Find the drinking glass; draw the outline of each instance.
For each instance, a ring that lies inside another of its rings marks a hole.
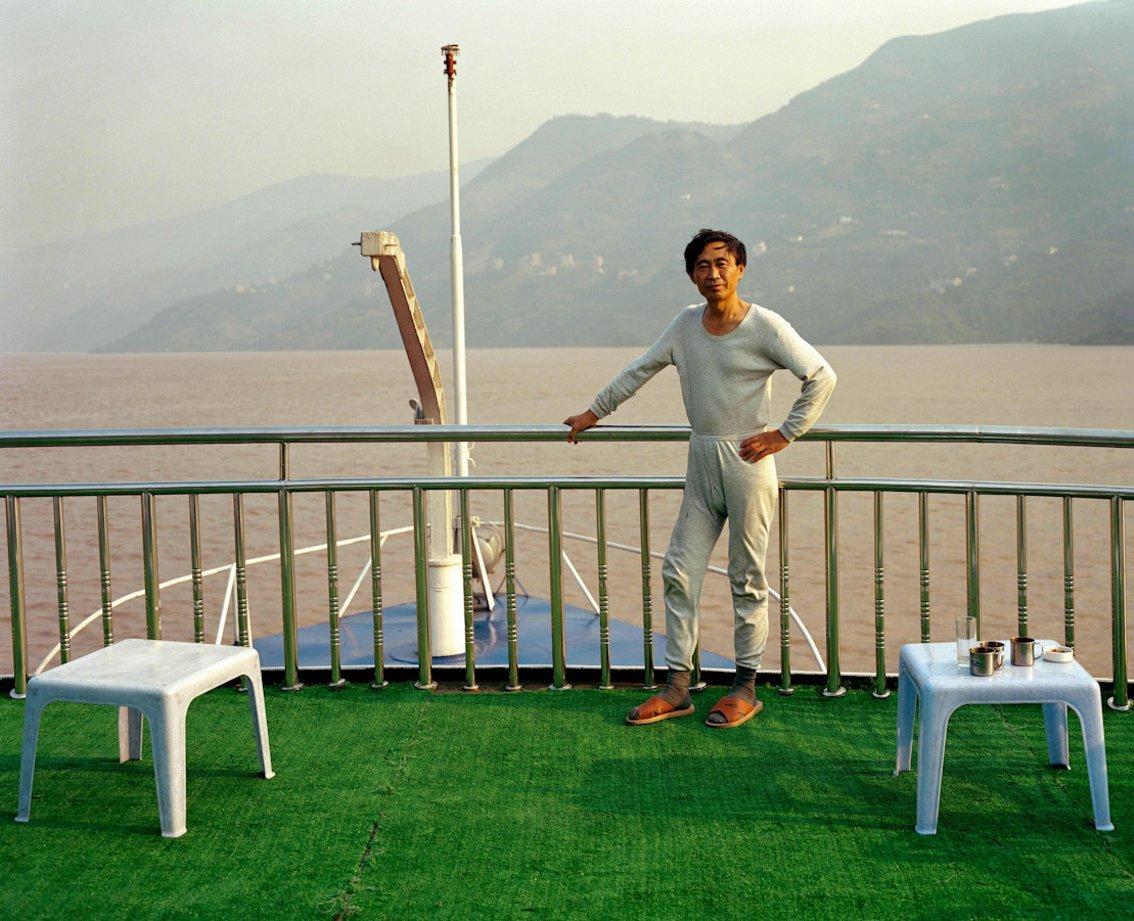
[[[970,663],[969,655],[971,647],[978,644],[976,619],[970,616],[955,617],[957,652],[957,665],[967,667]]]

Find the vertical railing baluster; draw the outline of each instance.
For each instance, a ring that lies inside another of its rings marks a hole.
[[[1017,495],[1016,500],[1017,573],[1017,600],[1018,616],[1017,635],[1021,637],[1028,637],[1028,590],[1025,495]]]
[[[473,585],[473,554],[471,532],[470,497],[468,489],[460,489],[460,526],[465,636],[465,683],[462,690],[469,691],[478,690],[475,672],[475,631]]]
[[[979,495],[974,491],[968,491],[965,497],[965,516],[966,534],[965,538],[966,566],[967,614],[976,620],[978,638],[981,638],[981,596],[980,573],[980,554]]]
[[[562,508],[560,487],[553,485],[548,487],[549,576],[551,617],[553,682],[551,688],[555,690],[564,690],[570,687],[566,680],[566,660],[562,566]]]
[[[1123,512],[1123,500],[1118,496],[1112,496],[1109,501],[1110,515],[1111,580],[1112,614],[1113,695],[1107,702],[1112,709],[1125,711],[1131,708],[1128,691],[1126,640],[1127,640],[1125,595],[1125,532]]]
[[[928,493],[920,492],[918,496],[919,558],[920,618],[920,642],[929,644],[931,635],[930,598],[930,561],[928,515]]]
[[[114,643],[111,572],[111,555],[110,551],[107,496],[101,494],[96,499],[99,557],[101,617],[104,647]]]
[[[788,490],[780,485],[778,492],[779,515],[778,524],[779,553],[780,635],[781,680],[778,692],[785,697],[793,693],[791,668],[790,605]]]
[[[519,677],[517,613],[515,583],[515,538],[513,492],[511,488],[506,488],[503,495],[505,534],[505,578],[508,658],[508,683],[505,690],[517,691],[522,689]]]
[[[146,607],[147,637],[152,640],[161,639],[162,634],[156,510],[156,499],[152,493],[142,493],[141,498],[144,583]]]
[[[237,637],[238,646],[251,647],[251,636],[247,585],[244,510],[244,495],[238,492],[233,494],[234,524],[235,574]]]
[[[5,496],[5,509],[9,583],[14,685],[9,695],[20,700],[26,696],[28,657],[22,540],[21,512],[18,497]]]
[[[875,654],[876,666],[875,687],[872,695],[877,699],[884,699],[890,695],[886,685],[885,638],[884,567],[884,558],[883,492],[874,491],[874,565],[875,613]]]
[[[194,640],[197,643],[205,643],[204,620],[203,571],[201,537],[200,504],[200,496],[194,493],[189,495],[189,523],[190,537]]]
[[[281,603],[284,670],[283,691],[296,691],[302,688],[298,673],[297,603],[296,595],[295,558],[292,499],[290,491],[282,487],[278,494],[278,517],[280,540]],[[281,480],[286,479],[286,445],[281,445]]]
[[[66,546],[64,506],[62,497],[56,496],[52,498],[53,508],[55,559],[57,594],[58,624],[60,643],[60,663],[67,663],[71,657],[71,642],[69,622],[69,597],[67,577]]]
[[[1064,496],[1062,502],[1063,559],[1064,571],[1064,643],[1073,649],[1075,644],[1075,609],[1074,586],[1074,545],[1072,500],[1070,496]]]
[[[825,573],[826,611],[827,681],[822,693],[826,697],[840,697],[847,692],[841,683],[839,636],[838,544],[838,525],[837,490],[832,486],[827,486],[824,491]],[[835,475],[835,450],[833,441],[826,441],[826,464],[827,480],[833,480]]]
[[[437,687],[431,676],[431,656],[429,619],[428,558],[424,491],[419,485],[412,488],[412,501],[416,603],[416,616],[418,639],[419,676],[414,686],[425,691]]]
[[[595,490],[596,506],[596,529],[599,618],[600,668],[600,689],[612,689],[611,675],[607,556],[605,505],[605,491],[601,487]]]
[[[656,687],[654,673],[654,657],[652,627],[652,599],[648,493],[648,489],[639,489],[640,538],[642,583],[642,609],[644,664],[644,688],[651,689]]]
[[[382,548],[380,524],[380,492],[376,490],[369,490],[372,611],[373,644],[375,668],[372,688],[377,690],[386,687],[388,683],[384,677],[384,643],[382,565],[381,558]]]
[[[328,489],[325,493],[325,507],[327,550],[328,608],[330,650],[330,689],[341,689],[346,683],[341,674],[341,646],[338,586],[337,543],[337,527],[335,509],[335,492]]]

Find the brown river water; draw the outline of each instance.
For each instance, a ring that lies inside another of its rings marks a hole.
[[[414,388],[403,353],[392,351],[144,355],[0,355],[0,428],[9,429],[408,424]],[[1131,429],[1134,425],[1134,348],[1021,345],[822,347],[840,381],[821,423],[941,423]],[[1134,477],[1134,451],[1000,445],[838,445],[838,475],[975,479],[1129,485]],[[638,349],[471,350],[469,418],[478,423],[555,423],[585,408],[594,394]],[[275,478],[278,450],[265,446],[20,449],[0,450],[0,483]],[[682,474],[684,444],[485,444],[473,447],[476,474]],[[874,660],[873,503],[869,493],[840,498],[841,655],[844,672],[872,672]],[[1075,502],[1076,645],[1079,659],[1098,676],[1110,676],[1111,598],[1108,508],[1101,500]],[[897,649],[919,635],[917,499],[893,494],[885,499],[885,599],[888,670],[896,670]],[[24,554],[31,667],[35,668],[59,640],[51,500],[23,501]],[[987,496],[981,500],[982,605],[986,636],[1014,634],[1016,621],[1015,499]],[[1063,637],[1062,525],[1059,499],[1028,501],[1029,613],[1034,637]],[[954,616],[965,611],[964,499],[935,495],[930,498],[932,639],[952,640]],[[824,644],[823,518],[820,494],[795,492],[790,499],[791,600],[821,648]],[[425,449],[409,445],[293,446],[292,477],[423,474]],[[66,501],[67,566],[72,627],[100,607],[95,501],[80,497]],[[138,499],[110,499],[113,590],[116,597],[143,587]],[[610,420],[623,424],[684,423],[677,373],[667,368]],[[164,581],[189,572],[188,501],[182,497],[158,497],[160,576]],[[610,551],[611,612],[618,619],[641,624],[641,568],[637,554]],[[227,495],[202,498],[204,566],[224,566],[233,560],[232,501]],[[727,578],[709,575],[702,598],[704,648],[731,657],[731,611]],[[254,636],[279,632],[279,563],[249,567],[249,603]],[[325,555],[301,555],[297,569],[301,626],[327,618]],[[386,604],[414,600],[412,550],[408,535],[390,537],[384,551]],[[246,498],[247,557],[278,553],[275,497]],[[531,594],[547,595],[547,536],[530,532],[517,537],[518,573]],[[162,590],[163,634],[172,640],[192,638],[191,592],[188,583]],[[636,492],[608,494],[608,541],[639,545]],[[780,476],[822,476],[825,467],[821,443],[797,443],[775,456]],[[295,497],[297,548],[326,540],[321,496]],[[651,493],[651,548],[664,551],[679,500],[679,492]],[[367,533],[366,496],[344,494],[338,499],[339,539]],[[567,494],[564,499],[565,529],[594,535],[593,494]],[[368,548],[362,542],[340,550],[340,599],[367,563]],[[0,581],[0,674],[11,674],[8,582]],[[798,381],[783,371],[775,376],[773,424],[781,421],[798,392]],[[116,635],[145,635],[141,599],[116,608]],[[517,494],[517,521],[546,527],[546,501],[542,494]],[[206,578],[206,633],[214,635],[228,576]],[[596,584],[594,545],[568,541],[566,548],[593,592]],[[383,530],[410,523],[409,500],[393,493],[383,498]],[[501,519],[499,494],[475,496],[473,514]],[[74,639],[76,654],[102,642],[97,619]],[[793,667],[813,671],[815,663],[798,633],[792,647]],[[774,604],[766,668],[778,668],[778,606]],[[660,561],[653,564],[654,625],[663,625]],[[776,535],[768,549],[769,583],[778,589]],[[567,578],[567,602],[586,607],[583,593]],[[348,610],[365,610],[368,597],[365,585]],[[724,537],[712,563],[726,565]]]

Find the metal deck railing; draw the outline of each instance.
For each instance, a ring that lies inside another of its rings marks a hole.
[[[161,637],[155,496],[174,495],[188,498],[195,638],[204,641],[200,517],[201,495],[231,494],[236,558],[232,565],[238,642],[249,644],[243,497],[253,494],[277,495],[285,688],[299,687],[293,495],[320,492],[325,498],[332,685],[341,683],[335,496],[343,492],[365,492],[369,496],[371,598],[374,623],[375,684],[383,683],[382,586],[380,499],[383,492],[409,493],[412,503],[417,619],[419,687],[432,687],[427,579],[425,495],[432,490],[449,490],[459,496],[465,620],[465,687],[478,686],[472,623],[474,547],[468,503],[474,490],[502,493],[506,555],[505,574],[509,687],[520,686],[516,602],[514,493],[537,490],[546,494],[552,645],[552,687],[566,688],[562,496],[566,491],[592,491],[595,500],[600,632],[600,686],[611,685],[604,499],[608,490],[634,490],[638,495],[642,581],[643,668],[645,686],[654,685],[649,494],[653,491],[682,489],[682,476],[488,476],[437,478],[384,477],[292,479],[288,474],[291,444],[446,442],[556,442],[564,440],[563,426],[422,426],[56,431],[0,432],[0,449],[100,446],[278,444],[279,474],[273,479],[114,483],[0,484],[5,504],[11,614],[13,695],[24,694],[29,670],[20,500],[31,497],[52,498],[60,660],[69,660],[72,634],[68,596],[64,502],[73,497],[96,498],[104,643],[114,640],[106,498],[131,495],[139,499],[147,637]],[[825,695],[843,694],[839,652],[838,497],[843,492],[872,492],[874,505],[875,695],[886,696],[883,504],[886,493],[917,494],[921,641],[930,641],[929,495],[946,494],[964,496],[967,611],[981,619],[980,497],[991,495],[1016,497],[1017,625],[1021,636],[1028,633],[1027,501],[1031,496],[1062,499],[1064,578],[1064,642],[1075,645],[1073,510],[1075,501],[1102,501],[1109,505],[1113,683],[1112,708],[1129,710],[1126,640],[1124,503],[1134,497],[1134,486],[929,479],[837,478],[834,454],[837,442],[998,444],[1134,449],[1133,431],[980,426],[839,425],[814,428],[801,439],[826,443],[826,476],[781,478],[779,488],[780,691],[792,690],[790,639],[789,494],[797,490],[823,493],[825,589]],[[689,440],[685,426],[603,427],[582,433],[581,441],[678,442]]]

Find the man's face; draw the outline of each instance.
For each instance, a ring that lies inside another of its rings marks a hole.
[[[745,272],[745,267],[736,263],[735,258],[724,242],[714,242],[706,245],[694,264],[692,281],[704,298],[710,303],[728,300],[736,294],[738,285]]]

